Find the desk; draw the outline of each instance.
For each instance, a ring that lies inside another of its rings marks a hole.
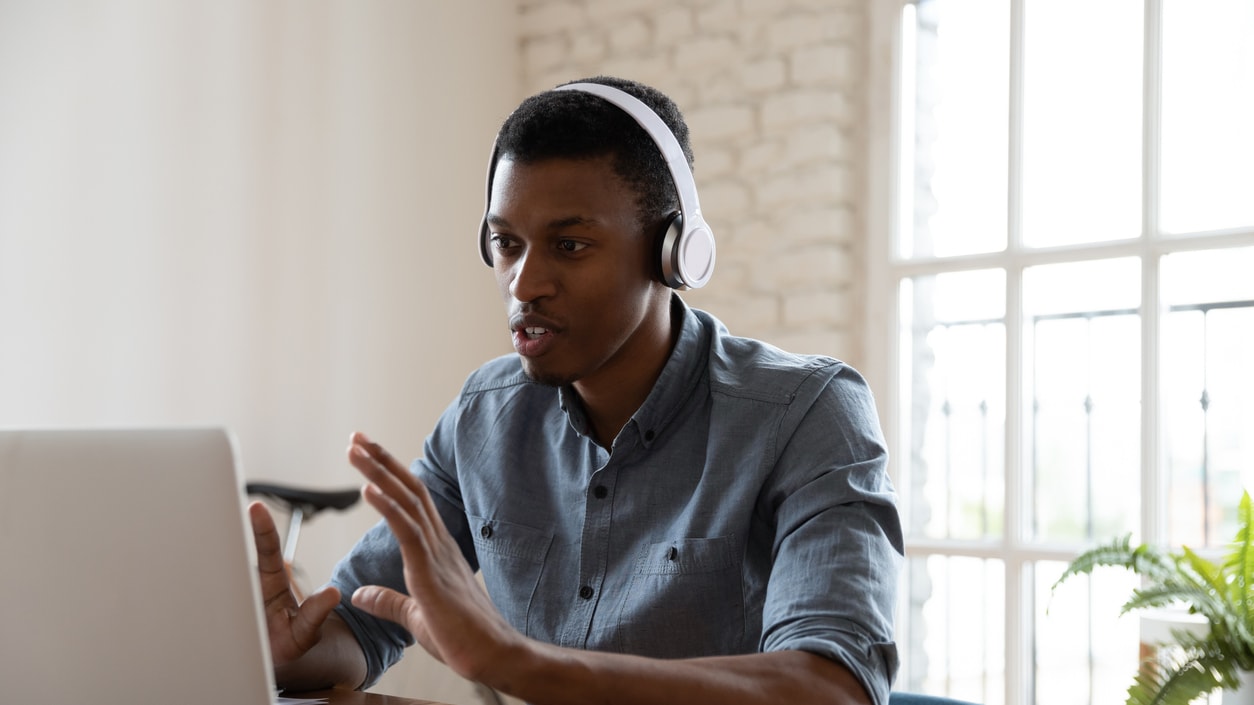
[[[326,698],[329,705],[445,705],[436,701],[378,694],[336,688],[334,689],[300,693],[294,693],[284,692],[285,696],[296,698]]]

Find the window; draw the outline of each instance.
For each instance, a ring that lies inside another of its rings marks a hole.
[[[1240,491],[1254,486],[1254,133],[1254,0],[873,0],[872,121],[868,231],[892,234],[870,244],[870,378],[879,396],[908,538],[898,624],[902,663],[897,688],[999,705],[1122,702],[1138,661],[1138,618],[1118,614],[1136,579],[1114,570],[1050,590],[1068,561],[1093,543],[1129,533],[1137,540],[1215,549],[1232,540]]]

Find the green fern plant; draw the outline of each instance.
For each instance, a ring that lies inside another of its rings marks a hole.
[[[1155,663],[1143,664],[1128,692],[1127,705],[1187,705],[1199,696],[1220,688],[1237,689],[1240,671],[1254,671],[1254,534],[1251,530],[1252,503],[1247,491],[1239,504],[1239,530],[1227,556],[1217,565],[1186,547],[1175,553],[1147,544],[1132,546],[1129,535],[1095,547],[1075,559],[1053,586],[1053,590],[1072,576],[1092,573],[1097,567],[1123,567],[1143,577],[1142,585],[1122,607],[1121,614],[1140,609],[1185,604],[1191,613],[1203,615],[1209,624],[1209,633],[1202,638],[1182,631],[1174,634],[1182,657],[1164,668]]]

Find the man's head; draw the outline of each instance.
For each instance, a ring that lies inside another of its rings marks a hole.
[[[665,160],[649,134],[628,113],[599,96],[559,89],[528,99],[508,118],[498,138],[484,223],[484,253],[494,270],[505,303],[511,332],[525,372],[538,381],[559,385],[573,384],[585,399],[613,388],[616,398],[638,397],[641,402],[668,357],[673,338],[669,287],[658,276],[657,242],[680,204]],[[594,81],[625,88],[661,113],[687,144],[687,132],[672,102],[654,90],[629,82],[599,78]]]
[[[578,159],[609,156],[615,172],[636,192],[639,223],[645,229],[655,228],[680,208],[675,186],[666,163],[657,145],[644,129],[625,111],[597,96],[577,91],[547,91],[528,98],[505,120],[497,139],[497,155],[525,164],[553,158]],[[660,91],[633,81],[613,77],[599,76],[570,83],[596,83],[617,88],[639,99],[660,117],[679,143],[690,167],[693,161],[687,126],[675,103]]]

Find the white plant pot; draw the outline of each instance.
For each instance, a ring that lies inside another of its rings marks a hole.
[[[1221,701],[1222,705],[1254,705],[1254,671],[1240,671],[1239,675],[1241,682],[1240,688],[1236,691],[1228,690],[1223,691]]]

